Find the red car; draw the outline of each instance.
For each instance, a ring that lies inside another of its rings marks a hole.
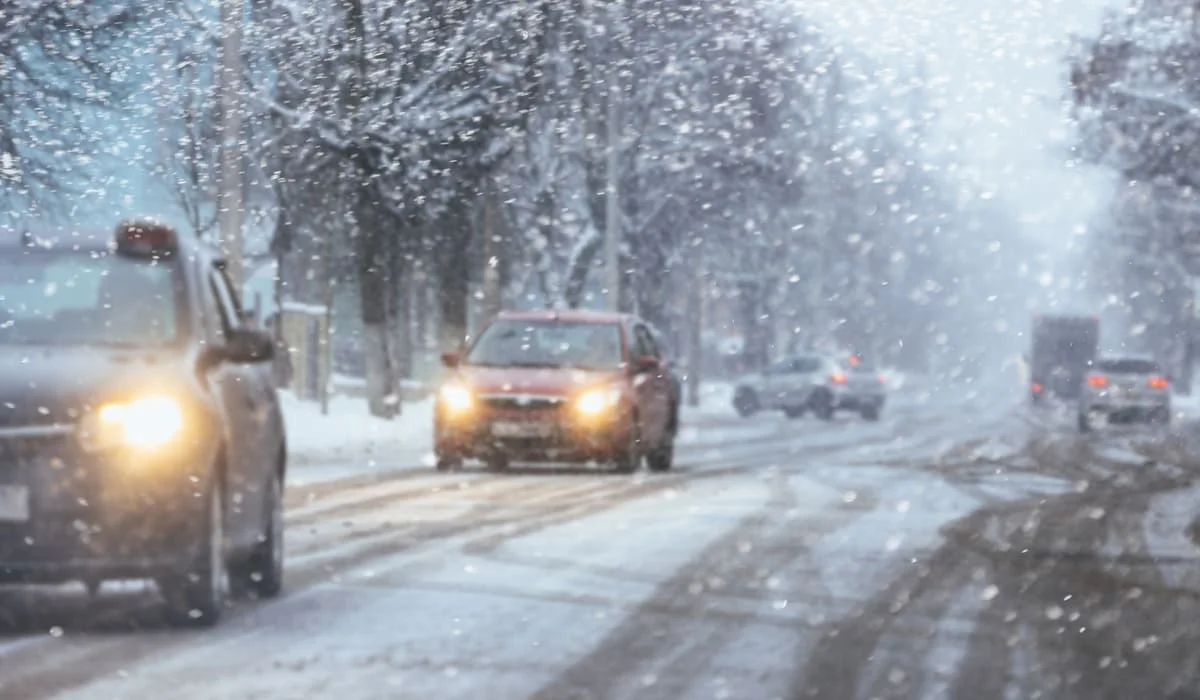
[[[465,459],[481,459],[494,469],[503,469],[512,461],[537,462],[599,462],[612,464],[621,472],[634,472],[644,458],[651,471],[665,471],[671,467],[678,424],[678,405],[671,376],[649,326],[632,315],[582,311],[501,312],[463,353],[446,353],[442,359],[451,374],[437,392],[434,427],[438,470],[458,469]]]

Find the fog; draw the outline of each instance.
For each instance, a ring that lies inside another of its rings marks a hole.
[[[923,147],[947,161],[969,195],[993,201],[1005,222],[988,230],[996,254],[1019,261],[999,283],[1009,292],[1016,288],[1022,303],[1001,309],[979,297],[969,300],[981,314],[994,316],[999,337],[988,331],[975,344],[994,366],[1025,347],[1030,311],[1096,312],[1104,300],[1089,287],[1089,234],[1107,214],[1106,206],[1117,184],[1111,170],[1080,161],[1072,149],[1077,137],[1068,109],[1066,59],[1073,35],[1096,33],[1105,11],[1115,4],[1104,0],[1016,0],[1012,2],[956,2],[952,0],[916,0],[900,3],[872,0],[854,3],[815,0],[799,3],[821,25],[890,68],[921,74],[937,112]],[[1125,335],[1108,325],[1105,334]],[[962,273],[974,274],[968,263]]]

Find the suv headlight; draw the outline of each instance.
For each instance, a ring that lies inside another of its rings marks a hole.
[[[105,404],[85,417],[80,426],[79,437],[85,449],[92,451],[122,447],[129,447],[151,450],[161,448],[177,438],[184,428],[184,411],[177,400],[168,396],[148,396],[127,402]]]
[[[620,403],[622,396],[622,389],[618,385],[586,391],[577,398],[575,405],[577,410],[582,414],[592,416],[603,414],[612,410]]]

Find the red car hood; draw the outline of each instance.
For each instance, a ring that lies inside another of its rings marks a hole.
[[[573,369],[525,368],[464,366],[459,368],[459,374],[467,385],[477,392],[485,394],[529,394],[555,396],[565,396],[573,394],[587,387],[618,379],[624,375],[619,371],[588,371]]]

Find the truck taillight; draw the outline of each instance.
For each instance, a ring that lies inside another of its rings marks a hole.
[[[847,382],[847,378],[845,374],[841,372],[836,372],[831,375],[830,380],[835,384],[844,384]]]
[[[1169,385],[1168,379],[1164,377],[1153,377],[1149,379],[1148,383],[1151,388],[1158,389],[1166,389]]]
[[[1100,375],[1092,375],[1087,378],[1088,384],[1093,387],[1100,388],[1108,386],[1108,380],[1106,376]]]

